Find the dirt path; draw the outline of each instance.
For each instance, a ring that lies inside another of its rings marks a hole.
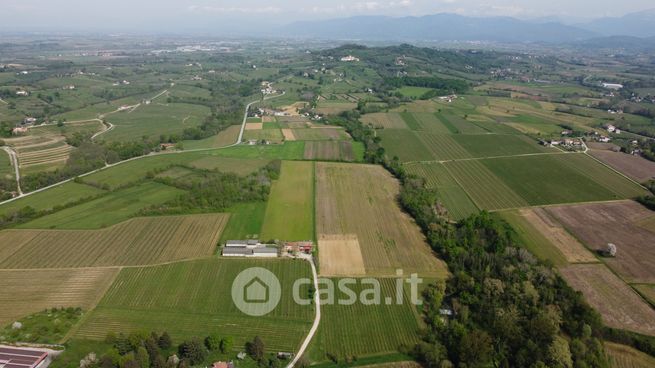
[[[10,158],[11,163],[14,168],[15,172],[16,183],[17,189],[18,197],[23,196],[23,193],[20,186],[20,172],[19,168],[17,154],[12,148],[5,146],[1,148],[5,151],[6,151]]]
[[[99,136],[110,131],[114,129],[115,126],[111,123],[107,122],[103,122],[101,121],[102,124],[105,129],[101,131],[94,134],[91,138],[91,140],[93,140]],[[109,125],[108,127],[106,126]]]
[[[318,277],[314,261],[312,256],[308,256],[310,257],[304,258],[310,263],[312,271],[314,286],[314,304],[316,307],[316,313],[314,321],[312,326],[308,334],[294,358],[287,366],[286,368],[293,368],[298,361],[302,357],[318,329],[321,317],[321,307],[319,290]]]

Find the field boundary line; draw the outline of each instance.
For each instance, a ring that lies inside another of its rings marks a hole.
[[[62,338],[58,343],[63,344],[76,334],[79,329],[87,319],[91,316],[92,312],[96,309],[100,302],[102,300],[114,283],[123,269],[123,267],[119,266],[113,268],[117,268],[111,280],[107,285],[102,292],[97,294],[96,300],[94,300],[91,308],[89,308],[77,322]]]
[[[509,158],[518,157],[536,156],[547,155],[553,155],[572,154],[577,152],[560,151],[562,152],[545,152],[531,153],[512,155],[488,156],[483,157],[467,158],[458,159],[442,160],[428,160],[408,161],[403,163],[403,165],[408,164],[433,163],[439,163],[441,164],[449,162],[469,161],[489,159]]]
[[[607,168],[623,177],[633,183],[636,184],[643,189],[647,191],[650,191],[645,186],[631,178],[619,171],[598,159],[592,155],[586,152],[582,153],[591,158]]]
[[[157,152],[134,157],[111,164],[105,166],[77,176],[78,177],[85,177],[112,167],[120,165],[129,162],[150,157],[154,157],[162,155],[188,153],[196,152],[213,151],[233,147],[239,145],[241,141],[249,108],[253,104],[261,102],[262,100],[258,100],[250,103],[246,107],[240,135],[237,141],[233,144],[221,147],[211,148],[203,148],[179,151],[169,151]],[[0,202],[0,206],[17,200],[21,198],[47,190],[73,181],[76,178],[74,177],[50,185],[27,193],[23,193],[13,198]],[[285,95],[286,91],[282,91],[282,93],[274,96],[265,97],[264,100],[276,98]]]

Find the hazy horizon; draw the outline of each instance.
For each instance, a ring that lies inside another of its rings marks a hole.
[[[250,29],[284,24],[301,20],[320,20],[363,15],[418,16],[441,13],[452,13],[470,16],[507,16],[525,19],[536,19],[554,17],[572,22],[603,17],[619,17],[629,13],[647,10],[653,8],[652,0],[631,0],[619,3],[610,0],[588,1],[578,1],[552,0],[547,2],[531,0],[526,1],[512,0],[444,0],[432,1],[426,0],[332,1],[316,1],[288,0],[282,1],[244,0],[235,5],[234,2],[215,0],[198,0],[180,1],[164,0],[93,2],[78,0],[62,0],[55,3],[38,0],[0,0],[0,30],[25,32],[50,30],[73,31],[148,31],[177,33],[210,31],[239,32]]]

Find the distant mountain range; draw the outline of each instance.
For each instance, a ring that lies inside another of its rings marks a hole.
[[[571,43],[597,39],[608,36],[655,37],[655,11],[647,11],[616,18],[604,18],[585,23],[570,25],[555,21],[527,21],[509,17],[470,17],[446,13],[417,17],[362,16],[321,21],[308,21],[296,22],[280,28],[277,32],[284,36],[331,39],[405,41],[480,41],[514,43],[533,42],[560,43]]]

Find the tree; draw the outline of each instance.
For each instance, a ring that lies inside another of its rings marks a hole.
[[[486,366],[489,362],[492,350],[492,341],[490,336],[485,331],[477,330],[473,330],[465,335],[460,342],[460,361],[466,363],[468,367],[477,367]]]
[[[148,351],[142,346],[138,348],[136,352],[135,359],[138,364],[140,368],[149,368],[150,366],[150,359]]]
[[[158,345],[161,349],[165,350],[169,349],[172,345],[172,340],[168,333],[165,330],[162,335],[160,337],[158,341]]]
[[[265,347],[263,342],[259,336],[256,336],[253,341],[246,344],[246,350],[249,355],[255,360],[260,361],[263,359],[265,352]]]
[[[219,349],[220,349],[221,340],[218,336],[214,335],[209,335],[211,336],[206,337],[204,343],[205,341],[205,345],[209,351],[213,351]]]
[[[202,342],[198,338],[194,338],[188,341],[184,341],[179,347],[179,352],[180,356],[183,360],[187,360],[190,365],[196,365],[201,363],[207,358],[208,352],[206,348]]]
[[[549,367],[558,368],[570,368],[573,366],[572,355],[568,343],[563,337],[557,336],[549,347],[547,352],[548,357],[547,361]]]
[[[225,337],[221,339],[219,348],[222,354],[223,353],[224,354],[231,350],[233,346],[233,338],[231,337]]]

